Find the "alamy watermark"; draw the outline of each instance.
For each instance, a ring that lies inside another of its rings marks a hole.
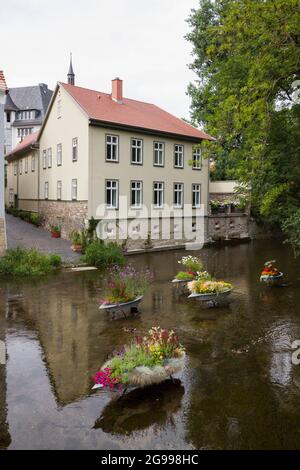
[[[292,364],[295,365],[299,365],[300,363],[300,340],[294,340],[291,346],[293,350],[294,348],[295,350],[292,354]]]
[[[6,362],[6,349],[4,341],[1,341],[0,339],[0,365],[4,365]]]

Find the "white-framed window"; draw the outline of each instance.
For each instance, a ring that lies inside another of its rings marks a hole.
[[[31,160],[31,171],[34,172],[35,170],[36,160],[34,155],[32,155]]]
[[[77,137],[72,139],[72,161],[75,162],[78,160],[78,139]]]
[[[62,165],[62,144],[60,143],[58,144],[57,145],[57,165],[60,166]]]
[[[45,200],[49,198],[49,182],[45,182],[44,185],[44,198]]]
[[[19,174],[22,175],[23,167],[23,163],[22,158],[19,162]]]
[[[142,139],[132,138],[131,141],[131,163],[133,164],[137,164],[142,165],[143,163],[143,141]]]
[[[61,99],[58,99],[57,104],[57,118],[61,118]]]
[[[52,166],[52,148],[48,148],[47,151],[47,160],[48,168],[51,168]]]
[[[142,181],[131,181],[131,186],[130,190],[131,196],[131,207],[136,208],[141,208],[142,204]]]
[[[43,150],[43,169],[46,169],[47,167],[47,151],[45,150]]]
[[[14,165],[14,176],[17,176],[18,170],[18,165],[17,161]]]
[[[19,128],[17,129],[17,133],[18,137],[22,139],[33,132],[33,128],[32,127],[30,128]]]
[[[119,136],[115,135],[106,135],[106,160],[109,161],[114,162],[118,162],[119,160]]]
[[[153,185],[153,201],[154,207],[158,208],[162,208],[164,204],[164,183],[162,182],[154,182]]]
[[[73,200],[77,200],[77,179],[72,179],[71,195],[71,199]]]
[[[118,180],[106,180],[105,195],[106,204],[107,208],[117,209],[118,208],[119,188],[119,184]]]
[[[182,208],[183,207],[184,195],[184,187],[183,183],[174,183],[174,197],[173,204],[174,202],[174,207],[178,208]]]
[[[61,200],[62,198],[62,182],[63,181],[59,180],[57,182],[57,200]]]
[[[198,147],[193,150],[193,160],[192,168],[194,169],[201,170],[202,166],[202,152],[200,147]]]
[[[28,157],[26,157],[25,160],[25,173],[28,173]]]
[[[164,162],[165,144],[162,142],[154,142],[154,166],[164,166]]]
[[[195,208],[199,208],[201,204],[201,184],[197,184],[192,184],[192,207]]]
[[[174,149],[174,167],[177,168],[183,168],[184,166],[184,146],[182,145],[175,144]]]
[[[14,204],[14,189],[12,188],[10,188],[9,193],[9,202],[10,204]]]

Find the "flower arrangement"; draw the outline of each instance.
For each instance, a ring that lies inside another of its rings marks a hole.
[[[230,283],[222,281],[207,280],[197,279],[199,280],[191,281],[188,285],[188,289],[191,293],[192,294],[219,294],[223,293],[228,290],[230,290],[234,287]]]
[[[177,274],[175,278],[178,280],[184,280],[189,281],[195,279],[198,272],[200,272],[203,268],[203,264],[201,260],[197,257],[195,257],[190,255],[188,256],[182,257],[182,258],[178,263],[184,266],[185,270],[186,271],[181,271]]]
[[[61,234],[61,226],[59,225],[52,225],[50,226],[51,236],[54,238],[60,238]]]
[[[276,260],[270,260],[272,261],[267,261],[264,265],[264,267],[262,271],[261,276],[277,276],[281,273],[280,272],[275,266]]]
[[[147,269],[142,271],[138,271],[130,265],[124,266],[126,267],[115,266],[110,272],[107,284],[104,289],[104,293],[102,301],[102,304],[117,304],[129,302],[134,300],[138,297],[144,295],[151,281],[152,276],[150,271]]]
[[[165,380],[172,374],[180,371],[183,366],[183,360],[185,356],[185,351],[176,334],[173,330],[162,329],[161,327],[154,327],[149,330],[148,335],[144,336],[136,336],[129,346],[125,346],[119,351],[115,353],[93,377],[94,383],[103,387],[108,387],[112,390],[115,389],[122,390],[123,386],[143,386],[161,382]]]

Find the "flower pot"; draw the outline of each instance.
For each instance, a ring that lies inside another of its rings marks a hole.
[[[200,301],[212,301],[213,303],[217,303],[222,301],[228,297],[231,293],[233,289],[226,289],[225,291],[217,293],[209,293],[199,294],[193,293],[188,296],[188,298],[195,298]]]
[[[73,244],[71,247],[72,251],[79,253],[83,252],[82,251],[82,245],[78,244]]]
[[[272,286],[280,284],[281,278],[283,277],[283,273],[281,271],[279,274],[274,276],[270,275],[261,275],[260,278],[260,282],[262,282],[269,286]]]
[[[61,233],[59,232],[53,232],[52,230],[51,235],[51,237],[54,238],[60,238],[61,237]]]
[[[183,280],[173,279],[172,282],[173,285],[176,289],[179,294],[184,294],[188,291],[187,286],[188,283],[194,280],[195,279]]]
[[[100,305],[99,309],[113,314],[121,312],[124,316],[126,319],[126,313],[133,313],[137,311],[138,311],[138,307],[139,305],[142,301],[144,296],[142,295],[131,301],[127,302],[111,304],[103,303]]]

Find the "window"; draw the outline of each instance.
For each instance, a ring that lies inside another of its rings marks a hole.
[[[72,200],[77,200],[77,179],[72,179],[71,197]]]
[[[25,173],[28,173],[28,157],[26,157],[25,160]]]
[[[57,145],[57,165],[60,166],[62,165],[62,144],[60,143],[58,144]]]
[[[11,122],[11,112],[10,111],[6,111],[6,122],[9,123]]]
[[[184,149],[183,145],[177,145],[177,143],[174,147],[174,167],[179,168],[183,168],[184,166]]]
[[[162,142],[154,142],[154,165],[157,166],[164,166],[164,143]]]
[[[118,162],[119,158],[118,153],[118,149],[119,137],[114,135],[106,135],[106,159],[107,161]]]
[[[142,181],[131,181],[131,207],[136,208],[141,208],[142,204]]]
[[[60,98],[57,102],[57,118],[61,118],[61,101]]]
[[[75,162],[78,160],[78,140],[77,138],[73,138],[72,141],[72,161]]]
[[[43,169],[46,169],[47,167],[47,151],[45,150],[43,150]]]
[[[112,208],[117,209],[118,207],[118,180],[106,180],[106,204],[107,208]]]
[[[164,204],[164,183],[162,182],[154,182],[153,189],[154,190],[153,199],[154,207],[158,208],[162,208]]]
[[[52,166],[52,148],[48,148],[47,152],[48,168],[51,168]]]
[[[199,208],[201,203],[201,185],[199,184],[193,184],[192,187],[192,207],[195,208]]]
[[[49,182],[45,182],[44,187],[44,199],[48,199],[49,197]]]
[[[18,168],[18,163],[15,163],[14,166],[14,176],[17,176]]]
[[[57,200],[61,200],[62,198],[62,182],[63,181],[59,180],[57,182]]]
[[[22,139],[33,132],[33,128],[19,128],[18,127],[17,132],[18,137]]]
[[[35,170],[35,162],[36,164],[35,160],[35,156],[32,156],[31,159],[31,171],[34,172]]]
[[[12,204],[14,203],[14,190],[12,187],[9,191],[9,203]]]
[[[19,162],[19,174],[22,175],[23,163],[21,159]]]
[[[184,187],[183,183],[174,183],[174,207],[181,208],[183,207],[184,191]]]
[[[134,164],[138,164],[142,165],[143,161],[143,154],[142,156],[143,150],[143,143],[142,139],[131,138],[131,163]]]
[[[193,163],[192,168],[195,169],[201,169],[202,167],[202,157],[201,148],[198,147],[193,150]]]

